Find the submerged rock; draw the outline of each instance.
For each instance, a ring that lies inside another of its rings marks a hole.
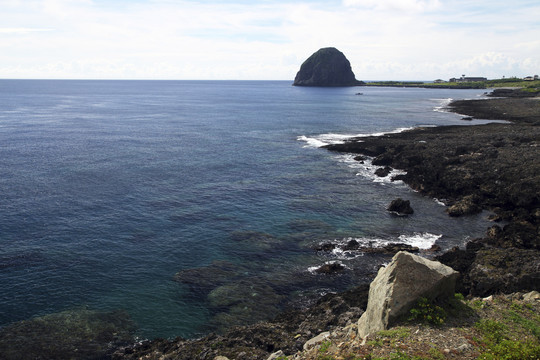
[[[241,360],[266,359],[280,350],[285,354],[293,354],[302,349],[305,342],[322,332],[349,325],[360,317],[367,302],[368,283],[340,294],[327,294],[308,309],[292,309],[279,315],[273,320],[269,322],[262,322],[252,325],[232,328],[224,335],[209,334],[199,339],[187,340],[179,338],[172,340],[157,339],[150,341],[139,342],[131,346],[120,349],[114,354],[113,359],[173,359],[182,360],[205,359],[214,359],[219,356],[225,356],[231,359]]]
[[[365,338],[369,334],[386,329],[401,316],[412,308],[419,298],[424,297],[431,299],[442,297],[447,298],[454,294],[456,280],[459,273],[451,268],[438,262],[429,260],[406,252],[399,252],[393,258],[391,263],[386,267],[380,269],[377,276],[370,286],[367,309],[358,322],[358,333],[361,338]]]
[[[279,309],[278,305],[283,300],[283,296],[279,295],[272,287],[264,283],[262,279],[253,278],[248,280],[244,280],[227,284],[216,288],[210,292],[207,298],[210,306],[218,312],[214,317],[212,322],[218,329],[223,330],[232,326],[250,324],[263,320],[267,320],[274,316],[278,313]]]
[[[125,311],[101,312],[83,309],[66,311],[15,323],[0,330],[0,358],[5,359],[15,359],[19,360],[30,359],[100,359],[109,357],[118,346],[130,344],[133,340],[132,334],[136,328]]]
[[[230,238],[233,242],[242,243],[243,247],[243,251],[247,253],[263,253],[272,249],[276,249],[283,245],[283,241],[280,239],[270,234],[254,231],[235,231],[230,234]]]
[[[351,67],[350,63],[342,52],[332,47],[320,49],[308,58],[302,65],[295,78],[293,85],[298,86],[309,86],[332,87],[353,86],[361,85],[364,83],[356,79]]]
[[[189,285],[192,289],[197,291],[208,292],[212,289],[243,276],[245,276],[245,270],[242,266],[226,261],[220,261],[216,260],[211,265],[202,267],[180,270],[174,277],[175,281]]]

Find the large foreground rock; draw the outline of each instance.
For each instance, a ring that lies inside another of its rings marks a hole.
[[[438,262],[429,260],[406,252],[399,252],[393,258],[391,263],[386,267],[380,269],[377,276],[370,286],[367,309],[358,322],[358,333],[361,338],[365,338],[368,334],[383,330],[412,308],[419,298],[424,297],[432,299],[453,296],[456,280],[459,274],[451,268]]]
[[[364,83],[360,81],[357,81],[351,67],[350,63],[342,52],[332,47],[320,49],[312,55],[302,64],[300,69],[295,78],[293,85],[298,86],[342,87],[343,86],[356,86]]]

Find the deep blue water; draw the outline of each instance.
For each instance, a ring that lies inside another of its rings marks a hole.
[[[177,271],[207,266],[216,260],[227,260],[245,267],[246,279],[259,283],[299,278],[308,280],[274,287],[277,294],[292,299],[322,292],[343,289],[366,280],[385,259],[377,256],[348,256],[344,254],[318,254],[311,248],[320,241],[355,239],[376,244],[387,241],[412,243],[428,249],[435,241],[444,248],[464,244],[467,239],[482,234],[488,225],[482,215],[460,219],[449,218],[435,200],[421,197],[403,185],[375,178],[347,155],[334,154],[316,146],[347,135],[376,133],[423,125],[463,124],[458,115],[433,110],[451,98],[475,98],[480,90],[442,90],[387,88],[294,88],[290,82],[252,81],[62,81],[0,80],[0,309],[0,325],[81,306],[105,310],[121,308],[127,310],[139,326],[139,337],[193,336],[207,330],[217,312],[202,295],[172,279]],[[416,213],[408,218],[393,217],[384,210],[387,204],[396,197],[409,198]],[[309,268],[337,259],[349,268],[345,274],[330,278],[310,273]],[[249,231],[269,234],[278,246],[238,241],[238,235]]]

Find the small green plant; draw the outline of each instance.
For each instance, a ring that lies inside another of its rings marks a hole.
[[[382,339],[378,338],[375,339],[371,340],[370,340],[365,343],[368,345],[374,347],[382,347],[384,344]]]
[[[445,322],[447,314],[445,310],[441,307],[431,302],[427,298],[423,297],[417,303],[410,311],[409,321],[418,321],[427,323],[435,325],[441,325]]]
[[[465,299],[464,295],[460,293],[456,293],[455,292],[454,297],[457,300],[464,301]]]
[[[325,341],[320,345],[319,350],[319,352],[324,353],[326,353],[331,345],[332,344],[331,341]]]
[[[470,304],[472,307],[479,310],[485,308],[487,305],[487,303],[481,300],[477,300],[479,299],[472,301]]]

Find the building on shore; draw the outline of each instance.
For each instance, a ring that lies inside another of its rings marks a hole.
[[[464,75],[463,75],[459,78],[452,78],[448,81],[451,82],[472,82],[487,81],[487,78],[483,77],[467,77]]]

